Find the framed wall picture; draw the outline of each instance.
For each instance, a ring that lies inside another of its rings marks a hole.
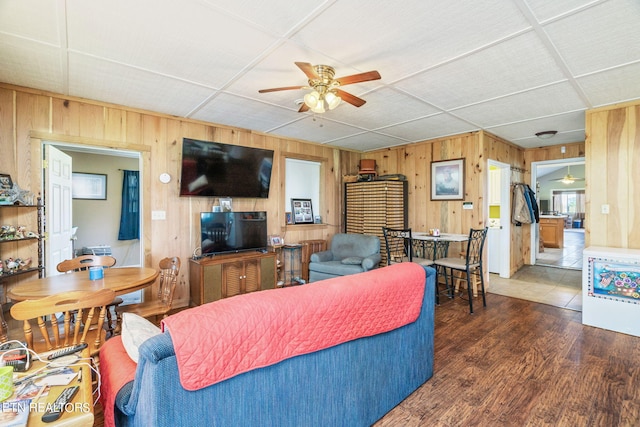
[[[10,175],[6,174],[0,174],[0,192],[4,192],[12,189],[13,185],[13,183]]]
[[[314,224],[314,219],[311,199],[291,199],[292,206],[293,222],[295,224]]]
[[[222,213],[223,212],[232,212],[232,199],[230,198],[220,198],[219,200]]]
[[[464,158],[458,159],[442,161],[435,161],[431,162],[431,200],[464,200]]]
[[[278,235],[270,235],[269,238],[269,242],[270,246],[277,247],[281,246],[284,244],[282,238]]]
[[[107,174],[77,173],[73,172],[72,175],[72,198],[75,199],[102,200],[107,200]]]

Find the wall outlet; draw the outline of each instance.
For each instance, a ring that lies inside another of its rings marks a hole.
[[[601,205],[601,213],[604,214],[609,214],[610,212],[610,208],[608,204],[605,204]]]
[[[166,220],[166,211],[152,211],[152,220]]]

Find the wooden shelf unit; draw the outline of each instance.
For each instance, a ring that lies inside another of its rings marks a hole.
[[[395,228],[406,228],[408,221],[408,181],[367,181],[361,182],[345,183],[345,232],[372,235],[378,236],[381,242],[381,252],[382,258],[381,265],[386,265],[386,255],[384,237],[382,227]]]
[[[250,292],[274,288],[276,283],[276,254],[272,252],[246,252],[244,253],[219,255],[197,259],[189,259],[190,299],[190,305],[195,306],[233,296]]]
[[[0,240],[0,263],[9,257],[17,258],[19,253],[26,251],[30,251],[32,260],[32,266],[26,269],[20,270],[10,273],[5,268],[0,275],[0,283],[20,275],[34,272],[38,272],[39,278],[43,276],[44,269],[43,264],[42,229],[43,213],[44,207],[41,203],[41,199],[37,198],[37,205],[0,205],[0,225],[6,225],[19,226],[23,225],[27,222],[30,224],[27,231],[34,231],[34,225],[36,230],[38,237],[30,237]],[[36,218],[35,222],[31,221],[25,221],[22,216],[26,211],[29,216],[36,213]],[[36,253],[34,254],[32,248],[28,249],[29,243],[37,243]],[[25,247],[19,250],[18,245]]]

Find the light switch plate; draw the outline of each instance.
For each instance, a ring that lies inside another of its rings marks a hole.
[[[166,220],[166,211],[152,211],[152,220]]]
[[[601,213],[604,214],[609,214],[610,212],[609,205],[607,204],[603,204],[601,207]]]

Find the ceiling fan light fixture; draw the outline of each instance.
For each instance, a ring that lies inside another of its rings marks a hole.
[[[329,91],[325,96],[325,98],[324,98],[327,103],[329,110],[332,110],[336,108],[340,103],[341,102],[341,98],[334,93],[333,91]]]
[[[562,183],[567,184],[573,184],[575,181],[572,176],[568,175],[569,176],[565,176],[561,181]]]
[[[321,100],[320,99],[320,95],[316,90],[312,90],[314,91],[307,93],[304,97],[304,101],[307,106],[311,109],[312,109],[316,108],[318,104]]]
[[[558,132],[554,130],[550,130],[548,131],[544,131],[538,132],[534,135],[537,137],[541,139],[549,139],[556,135],[557,133]]]

